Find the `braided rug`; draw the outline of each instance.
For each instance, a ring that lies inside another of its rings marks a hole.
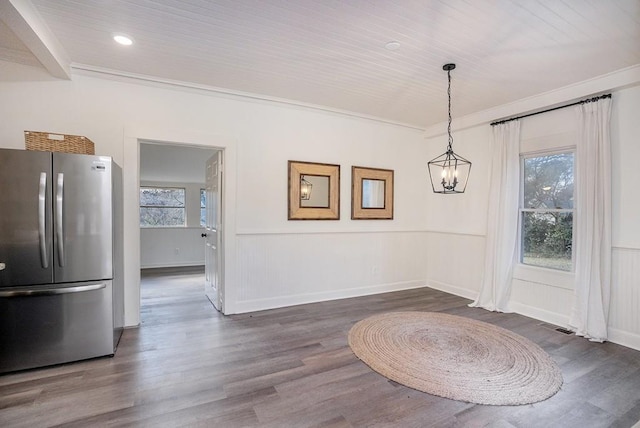
[[[544,350],[531,341],[508,330],[483,322],[443,313],[423,312],[393,312],[376,315],[360,321],[353,326],[348,335],[349,344],[355,355],[375,371],[394,381],[414,389],[442,397],[473,403],[492,405],[518,405],[534,403],[549,398],[559,390],[563,382],[561,371],[558,366]]]

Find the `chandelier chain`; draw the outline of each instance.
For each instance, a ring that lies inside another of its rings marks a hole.
[[[448,143],[447,152],[452,151],[452,147],[453,139],[451,131],[452,116],[451,113],[451,71],[447,69],[448,81],[448,88],[447,92],[448,98]]]

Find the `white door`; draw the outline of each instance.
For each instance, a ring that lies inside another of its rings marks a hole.
[[[222,168],[222,151],[219,151],[206,162],[206,186],[205,209],[206,216],[204,238],[205,236],[205,292],[207,296],[217,310],[222,311],[224,306],[223,285],[223,257],[222,244],[223,240],[222,233],[222,181],[223,177]]]

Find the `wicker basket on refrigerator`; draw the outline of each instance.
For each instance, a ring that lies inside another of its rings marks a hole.
[[[94,143],[86,137],[82,136],[32,131],[25,131],[25,148],[28,150],[58,152],[95,155],[95,150]]]

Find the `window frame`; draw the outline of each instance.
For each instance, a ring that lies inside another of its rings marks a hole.
[[[181,208],[184,212],[184,220],[183,224],[179,225],[143,225],[141,222],[139,228],[149,229],[158,228],[158,229],[173,228],[187,228],[187,191],[186,187],[174,186],[143,185],[139,185],[139,192],[138,197],[139,211],[143,208],[170,209]],[[145,205],[141,204],[140,197],[140,191],[143,189],[153,189],[182,190],[184,197],[184,202],[182,206],[154,205]]]
[[[577,217],[575,188],[576,176],[576,150],[575,146],[568,146],[520,153],[520,165],[518,215],[518,232],[517,237],[518,241],[517,264],[519,268],[532,272],[548,271],[560,275],[569,275],[573,276],[575,273],[575,253],[576,231],[576,215]],[[571,270],[566,270],[550,267],[546,267],[524,263],[524,248],[523,221],[525,212],[542,213],[572,213],[572,220]],[[573,208],[553,209],[537,209],[524,207],[524,178],[525,170],[524,166],[526,158],[527,159],[557,155],[570,154],[573,156]]]

